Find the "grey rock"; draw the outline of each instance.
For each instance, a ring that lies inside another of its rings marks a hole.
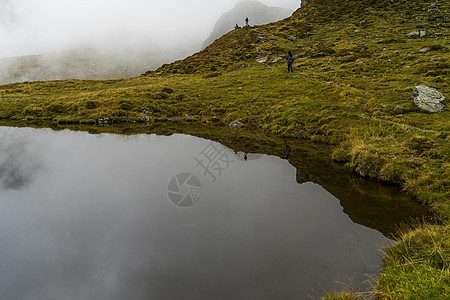
[[[96,122],[98,126],[103,126],[113,124],[113,120],[108,118],[98,118],[96,121]]]
[[[301,8],[302,8],[306,5],[312,1],[313,0],[301,0]]]
[[[150,118],[147,116],[141,116],[140,119],[141,122],[148,123],[150,122]]]
[[[275,63],[276,63],[285,59],[282,57],[274,57],[272,61],[270,62]]]
[[[330,53],[326,52],[319,52],[314,54],[313,53],[312,57],[321,57],[330,56]]]
[[[419,50],[420,53],[425,53],[429,51],[431,49],[428,47],[424,47],[420,49]]]
[[[264,43],[271,40],[272,39],[262,34],[259,36],[259,41],[260,43]]]
[[[414,87],[413,93],[414,102],[419,108],[428,112],[432,113],[443,112],[445,105],[441,102],[445,101],[444,95],[435,89],[428,87],[424,85]]]
[[[289,36],[287,39],[291,41],[295,41],[296,39],[296,37],[294,36]]]
[[[229,127],[237,129],[242,128],[244,125],[243,121],[241,120],[243,119],[239,119],[239,120],[232,121],[229,125]]]
[[[268,59],[267,55],[266,57],[258,58],[257,61],[259,63],[266,63]]]
[[[407,34],[407,37],[425,37],[426,35],[426,31],[422,30],[418,31],[420,30],[417,30],[413,31]]]

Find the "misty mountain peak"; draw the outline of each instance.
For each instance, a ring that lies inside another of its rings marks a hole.
[[[244,0],[237,3],[233,9],[223,14],[216,23],[212,32],[208,38],[203,44],[203,48],[205,48],[217,39],[233,29],[235,25],[244,26],[245,24],[245,18],[248,17],[250,25],[261,25],[277,21],[285,18],[289,16],[293,13],[293,10],[286,8],[270,7],[258,1]]]

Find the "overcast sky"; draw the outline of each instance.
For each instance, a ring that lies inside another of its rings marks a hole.
[[[195,43],[200,45],[207,37],[212,30],[215,23],[222,14],[233,8],[239,0],[61,0],[0,0],[0,58],[43,53],[58,50],[89,47],[112,47],[117,44],[126,47],[148,47],[151,43],[153,47],[184,47],[184,45]],[[259,0],[267,5],[297,9],[300,5],[300,0]]]

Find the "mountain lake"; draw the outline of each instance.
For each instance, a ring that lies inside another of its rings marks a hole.
[[[244,152],[211,140],[186,134],[159,135],[149,133],[128,135],[51,129],[3,126],[0,130],[0,299],[316,299],[328,292],[344,290],[369,291],[382,263],[382,248],[389,243],[398,225],[432,215],[396,187],[359,178],[318,152],[321,146],[303,142],[291,146],[279,144],[279,155]]]

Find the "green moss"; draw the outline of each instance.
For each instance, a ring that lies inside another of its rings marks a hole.
[[[23,111],[23,114],[26,116],[38,117],[42,117],[44,114],[44,109],[40,107],[32,105],[31,106],[27,106]]]
[[[55,103],[50,105],[45,109],[52,113],[59,114],[66,113],[68,111],[68,107],[64,104],[60,103]]]
[[[374,178],[378,178],[381,171],[385,165],[387,161],[383,156],[376,153],[373,153],[369,151],[365,151],[363,152],[357,153],[353,160],[356,165],[355,171],[364,177]]]
[[[395,161],[389,162],[384,165],[381,169],[380,171],[379,178],[383,181],[393,183],[397,183],[399,184],[404,181],[404,177],[406,172],[408,169],[405,162],[396,160]]]
[[[420,136],[416,135],[410,138],[409,138],[407,142],[406,141],[406,146],[413,150],[414,150],[420,153],[424,152],[425,150],[429,150],[433,147],[433,143],[432,139],[425,136]]]
[[[153,98],[156,99],[168,99],[169,97],[169,95],[168,94],[164,92],[159,92],[161,93],[157,93],[153,95]]]
[[[337,162],[346,163],[351,161],[352,154],[351,156],[351,151],[342,148],[338,148],[334,150],[332,154],[332,159]]]
[[[134,104],[130,101],[126,100],[123,100],[119,101],[119,106],[121,110],[126,111],[132,110],[134,108]]]
[[[94,109],[100,106],[99,102],[97,101],[86,101],[85,103],[85,107],[88,109]]]

